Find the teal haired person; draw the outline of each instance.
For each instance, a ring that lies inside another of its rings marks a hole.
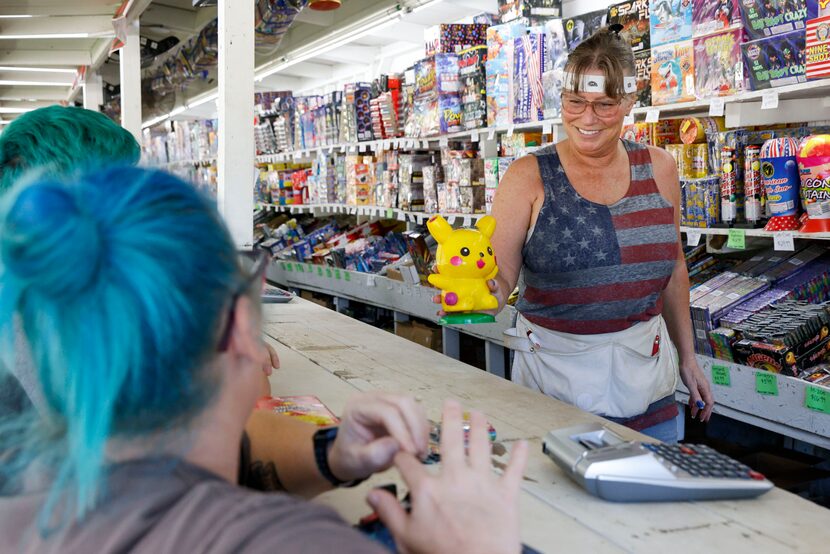
[[[128,167],[111,167],[64,178],[20,178],[0,203],[0,335],[4,365],[14,356],[15,318],[20,321],[46,407],[42,416],[23,413],[2,419],[0,469],[15,489],[0,498],[0,552],[380,552],[384,550],[347,526],[331,510],[282,493],[266,494],[237,486],[239,445],[261,387],[262,363],[260,288],[263,259],[242,263],[215,207],[192,186],[164,172]],[[492,472],[484,415],[474,412],[466,457],[460,405],[448,402],[444,409],[441,473],[428,474],[412,452],[396,448],[394,462],[411,489],[412,509],[406,513],[390,494],[372,490],[367,499],[390,529],[400,550],[408,552],[519,552],[518,492],[528,451],[525,442],[514,446],[512,460],[501,477]],[[357,458],[385,450],[391,442],[406,443],[410,434],[384,428],[387,394],[361,395],[346,405],[336,440],[327,455],[330,470],[345,480],[363,477],[355,469],[363,464],[333,463],[339,448]],[[362,436],[366,443],[346,448],[338,445],[341,436]]]

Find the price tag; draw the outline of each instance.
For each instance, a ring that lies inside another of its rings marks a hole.
[[[762,98],[761,109],[764,110],[773,109],[777,109],[779,104],[779,98],[777,90],[767,90],[762,93]]]
[[[281,269],[285,271],[286,269],[286,264],[285,262],[281,262],[280,265]]]
[[[826,414],[830,414],[830,394],[827,390],[814,386],[807,386],[805,392],[805,406],[810,409],[818,411]]]
[[[371,274],[367,274],[367,285],[373,288],[376,284],[375,275]]]
[[[356,148],[355,145],[350,145],[349,147],[349,151],[350,153],[354,153],[356,152]]]
[[[357,211],[357,208],[353,208],[355,207],[351,208],[350,209],[349,211],[350,215],[356,215]]]
[[[422,149],[429,149],[429,141],[427,140],[423,140],[421,144]]]
[[[406,212],[399,210],[397,214],[397,220],[402,221],[406,221]]]
[[[488,140],[493,140],[495,136],[495,130],[494,128],[490,128],[488,131]]]
[[[745,249],[745,229],[734,229],[729,229],[728,234],[727,247],[737,249]]]
[[[296,151],[293,153],[293,157],[296,161],[296,159],[300,159],[301,155],[301,153],[300,151]]]
[[[294,268],[292,264],[290,263],[288,263],[286,267],[286,268],[289,272],[293,272],[294,270]]]
[[[765,371],[758,371],[755,373],[756,389],[757,394],[778,396],[777,375],[773,373]]]
[[[454,215],[450,215],[449,217],[448,215],[447,222],[451,225],[453,225],[454,224],[456,220],[456,216]]]
[[[351,280],[350,272],[346,271],[344,271],[344,279],[346,282],[350,282]]]
[[[629,113],[624,117],[623,124],[624,126],[633,125],[635,122],[635,117],[633,113]]]
[[[714,117],[724,116],[725,106],[725,100],[722,98],[712,98],[710,101],[709,112],[709,116]]]
[[[727,366],[713,365],[712,368],[712,379],[713,383],[718,385],[730,387],[731,385],[730,371]]]
[[[469,216],[465,216],[463,222],[463,227],[470,227],[472,224],[471,217]]]
[[[331,278],[332,276],[332,271],[330,268],[326,268],[326,276],[327,278]]]
[[[552,134],[552,123],[550,122],[544,122],[543,125],[542,133],[545,134]]]
[[[773,233],[774,245],[774,250],[790,251],[794,251],[794,233],[791,231],[784,231],[780,232]]]
[[[686,231],[687,241],[687,246],[695,246],[699,245],[702,233],[695,231]]]
[[[345,145],[341,145],[340,147],[340,151],[341,153],[345,153],[346,151],[346,147]]]
[[[655,123],[659,121],[660,116],[660,112],[659,108],[651,108],[647,110],[645,120],[646,123]]]
[[[448,138],[446,137],[441,137],[439,141],[439,146],[442,147],[447,147],[448,145]]]
[[[296,268],[297,272],[302,273],[304,273],[304,268],[302,264],[298,263],[296,263]]]
[[[365,152],[366,150],[366,146],[368,146],[364,143],[360,143],[358,146],[359,153],[360,152]]]
[[[507,136],[509,137],[513,136],[515,127],[513,124],[509,124],[507,128]]]
[[[322,277],[323,275],[323,268],[319,266],[317,268],[317,272],[318,276]]]
[[[475,143],[479,142],[479,134],[477,130],[472,130],[470,136],[471,142]]]
[[[386,215],[385,213],[386,218],[391,219],[393,216],[393,209],[391,208],[387,208],[386,211]]]
[[[341,278],[342,278],[340,269],[335,269],[334,272],[336,280],[341,280]]]

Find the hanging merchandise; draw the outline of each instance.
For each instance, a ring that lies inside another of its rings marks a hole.
[[[637,95],[634,107],[650,107],[652,102],[651,93],[652,52],[652,50],[645,50],[634,54],[636,74],[635,75],[637,82]]]
[[[524,25],[516,23],[511,23],[487,28],[487,44],[488,48],[486,66],[486,81],[487,125],[492,126],[507,125],[513,121],[513,63],[514,41],[525,33]]]
[[[789,137],[770,139],[764,143],[761,149],[761,172],[762,182],[766,190],[767,204],[772,216],[764,229],[768,231],[792,231],[797,230],[799,226],[797,217],[798,205],[798,193],[800,181],[796,157],[798,146],[795,140]]]
[[[513,123],[521,123],[544,120],[544,92],[542,84],[542,69],[545,64],[545,36],[540,33],[529,32],[514,40],[513,71],[514,100],[513,109]]]
[[[694,52],[692,40],[658,47],[652,49],[651,99],[654,106],[695,100],[695,79]]]
[[[693,29],[693,37],[699,37],[724,30],[741,25],[741,10],[739,6],[740,0],[693,0],[693,8],[692,13],[693,21],[692,25]]]
[[[459,75],[461,82],[462,121],[464,129],[474,129],[486,126],[486,75],[485,68],[487,57],[487,45],[480,45],[475,47],[464,50],[459,53]]]
[[[627,40],[631,47],[633,52],[645,51],[651,48],[650,37],[650,27],[649,0],[629,0],[611,6],[608,11],[607,25],[620,24],[623,28],[620,35]]]
[[[806,217],[799,232],[830,232],[830,135],[815,135],[803,140],[798,156],[801,185],[801,199],[803,208],[806,213]]]
[[[651,0],[649,5],[650,23],[650,41],[651,47],[678,41],[692,39],[693,7],[689,0]]]
[[[744,76],[742,58],[741,45],[744,41],[744,32],[740,29],[733,29],[724,32],[694,39],[695,90],[698,98],[706,98],[718,96],[732,95],[742,92],[744,88]]]
[[[257,0],[254,29],[256,45],[278,45],[293,22],[295,18],[307,4],[309,0]]]
[[[439,129],[442,134],[457,132],[462,130],[462,108],[459,94],[461,90],[461,82],[459,78],[459,57],[455,54],[438,53],[434,56],[439,110]]]
[[[598,10],[596,11],[587,13],[564,20],[564,27],[569,51],[573,51],[582,41],[588,38],[595,32],[606,25],[608,21],[608,10]]]
[[[751,89],[757,90],[806,82],[805,63],[805,34],[802,30],[783,35],[777,35],[745,43],[741,46]]]
[[[564,77],[564,70],[567,63],[567,44],[562,20],[556,19],[545,22],[544,26],[545,40],[544,65],[542,77],[542,85],[544,98],[543,113],[543,119],[552,119],[558,117],[561,112],[561,94]]]

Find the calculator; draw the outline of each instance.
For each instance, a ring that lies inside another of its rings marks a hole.
[[[772,489],[774,485],[760,473],[739,462],[704,445],[648,443],[625,440],[599,423],[592,423],[550,431],[543,441],[543,451],[574,480],[592,494],[606,500],[621,502],[638,502],[733,499],[755,497]]]
[[[294,296],[294,294],[281,288],[270,285],[265,285],[262,290],[261,297],[263,303],[285,303],[290,301]]]

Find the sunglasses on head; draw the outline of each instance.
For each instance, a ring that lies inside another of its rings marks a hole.
[[[236,302],[240,296],[247,293],[257,285],[257,298],[265,285],[265,271],[268,265],[269,257],[265,251],[261,250],[256,251],[247,251],[239,253],[239,263],[241,278],[240,284],[237,289],[232,298],[229,314],[217,348],[218,352],[223,352],[227,351],[229,345],[231,333],[235,319],[235,310]]]

